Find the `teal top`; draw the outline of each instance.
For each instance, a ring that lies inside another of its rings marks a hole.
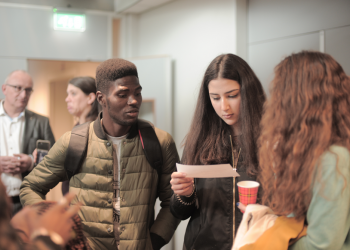
[[[306,217],[308,222],[307,235],[303,237],[290,247],[289,250],[301,250],[306,249],[311,250],[315,249],[320,250],[326,249],[331,250],[341,250],[350,249],[350,237],[349,233],[350,225],[350,153],[347,148],[333,145],[330,149],[321,156],[321,161],[315,172],[314,181],[312,191],[312,197]]]

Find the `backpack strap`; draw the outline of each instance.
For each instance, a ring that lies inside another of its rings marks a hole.
[[[72,176],[76,174],[80,168],[86,156],[88,143],[90,122],[87,122],[80,125],[74,127],[71,132],[71,135],[64,164],[64,167],[66,171],[68,179],[70,180]]]
[[[157,171],[158,175],[158,181],[160,177],[161,176],[163,163],[163,158],[160,144],[155,132],[154,127],[153,129],[152,125],[145,121],[139,119],[138,124],[138,129],[139,135],[145,155],[150,165]]]

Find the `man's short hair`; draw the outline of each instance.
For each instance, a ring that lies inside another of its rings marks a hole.
[[[136,66],[132,63],[126,60],[118,58],[114,59],[110,59],[103,62],[97,67],[96,74],[96,79],[97,91],[101,91],[103,93],[107,94],[110,86],[113,82],[120,78],[122,78],[128,76],[134,76],[138,77]]]

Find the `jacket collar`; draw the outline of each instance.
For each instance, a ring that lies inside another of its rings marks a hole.
[[[101,111],[98,116],[93,125],[94,131],[97,137],[103,140],[107,140],[107,137],[105,132],[103,128],[101,120],[102,120],[103,114]],[[135,138],[138,134],[138,121],[131,126],[131,127],[128,134],[127,139],[131,139]]]
[[[25,109],[24,113],[25,121],[25,125],[23,137],[22,149],[22,153],[24,152],[32,154],[31,153],[33,152],[27,152],[27,148],[29,143],[30,138],[32,138],[33,132],[36,124],[36,120],[34,116],[34,113],[26,109]]]

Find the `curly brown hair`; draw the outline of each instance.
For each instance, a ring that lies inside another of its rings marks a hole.
[[[318,52],[303,51],[289,56],[275,67],[275,76],[271,84],[271,97],[264,107],[265,111],[262,120],[262,132],[259,139],[259,153],[260,173],[259,177],[263,190],[263,203],[273,209],[277,215],[286,215],[293,213],[298,220],[306,214],[311,198],[311,186],[313,173],[320,157],[331,145],[336,144],[344,146],[350,150],[350,81],[340,65],[330,55]]]

